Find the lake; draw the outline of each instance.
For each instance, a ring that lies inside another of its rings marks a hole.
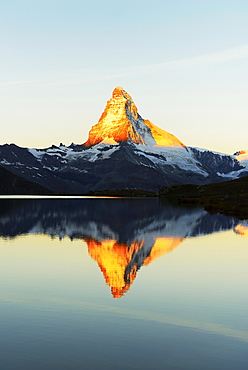
[[[191,369],[248,369],[248,222],[221,215],[212,215],[200,208],[186,208],[174,207],[157,198],[65,198],[61,199],[24,197],[19,199],[0,199],[0,240],[1,282],[0,311],[1,318],[0,361],[1,369]]]

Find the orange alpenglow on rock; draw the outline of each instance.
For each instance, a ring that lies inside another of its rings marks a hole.
[[[120,298],[129,290],[137,274],[138,266],[135,256],[138,257],[139,251],[143,256],[142,249],[145,243],[145,240],[137,241],[130,244],[121,244],[114,240],[109,240],[97,241],[93,239],[85,239],[88,246],[89,255],[97,262],[104,276],[106,282],[111,288],[111,292],[114,298]],[[156,238],[155,240],[149,256],[144,259],[142,264],[147,265],[161,256],[170,252],[178,246],[182,242],[184,238],[176,237],[164,237],[162,238]]]
[[[153,247],[149,256],[145,259],[144,264],[145,265],[147,265],[156,259],[162,256],[171,252],[181,244],[184,239],[184,237],[159,237],[161,238],[156,238]]]
[[[103,142],[107,144],[116,144],[120,142],[131,141],[137,144],[156,146],[179,147],[185,147],[185,145],[178,140],[175,136],[159,128],[148,120],[144,120],[139,114],[136,106],[131,96],[121,87],[116,87],[112,94],[112,98],[107,103],[106,107],[97,124],[90,129],[88,140],[83,144],[89,147],[97,144]]]
[[[124,244],[120,244],[115,240],[110,240],[98,241],[91,239],[89,240],[85,239],[88,246],[88,252],[92,259],[96,260],[104,276],[106,283],[111,287],[111,291],[114,298],[120,298],[124,293],[128,291],[134,280],[136,276],[137,269],[136,265],[132,266],[129,272],[126,271],[127,267],[130,263],[132,259],[133,254],[137,253],[138,250],[143,248],[142,247],[145,241],[135,242],[128,246]]]
[[[248,226],[240,224],[239,224],[235,227],[234,231],[238,234],[242,236],[248,236]]]

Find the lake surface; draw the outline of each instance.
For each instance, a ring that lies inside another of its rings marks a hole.
[[[0,270],[1,278],[0,313],[1,317],[0,360],[0,369],[219,369],[248,369],[248,223],[231,217],[209,214],[201,208],[176,208],[156,199],[86,198],[50,199],[0,199]]]

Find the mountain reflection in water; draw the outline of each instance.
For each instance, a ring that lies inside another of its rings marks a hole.
[[[106,283],[110,286],[113,297],[118,298],[128,291],[133,282],[140,267],[149,264],[157,258],[172,251],[187,237],[194,237],[232,229],[240,235],[248,235],[248,225],[245,221],[241,222],[236,218],[219,215],[211,215],[200,208],[187,208],[173,207],[156,198],[147,199],[103,198],[57,199],[52,198],[48,199],[0,199],[0,236],[7,238],[13,238],[25,234],[46,234],[52,237],[57,236],[62,239],[67,236],[71,239],[82,239],[87,243],[89,255],[97,262],[104,276]]]

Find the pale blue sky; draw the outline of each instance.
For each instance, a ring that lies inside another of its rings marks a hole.
[[[174,134],[187,145],[202,147],[229,153],[242,149],[248,149],[247,135],[248,131],[248,0],[162,0],[154,1],[128,0],[121,2],[108,0],[104,1],[9,0],[0,2],[0,106],[1,144],[13,142],[20,146],[45,147],[62,142],[68,145],[72,142],[79,143],[86,141],[89,129],[97,122],[115,86],[122,86],[134,99],[142,117],[149,119],[158,126]]]

